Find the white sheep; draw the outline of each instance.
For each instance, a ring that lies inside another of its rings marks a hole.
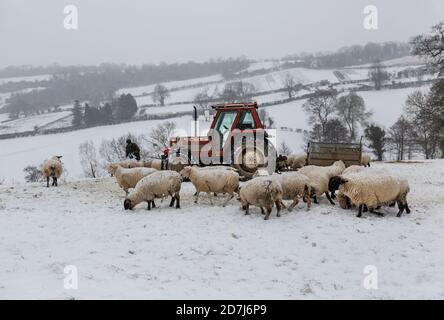
[[[113,163],[112,163],[108,165],[108,172],[111,173],[111,166],[116,167],[114,166],[119,166],[123,168],[129,168],[144,167],[144,162],[131,159],[128,159]]]
[[[47,183],[47,187],[49,187],[49,181],[51,177],[53,180],[52,186],[58,186],[57,178],[58,179],[62,175],[63,171],[63,166],[61,160],[62,156],[53,156],[53,157],[45,161],[42,169],[44,177],[46,177]]]
[[[124,206],[125,210],[131,210],[140,203],[146,201],[148,204],[148,210],[151,210],[151,204],[155,198],[163,198],[169,195],[171,198],[170,207],[173,207],[176,201],[176,208],[180,208],[180,192],[182,180],[180,174],[174,171],[165,170],[163,171],[159,171],[143,178],[138,182],[135,188],[130,191],[124,202]]]
[[[361,157],[361,165],[365,167],[370,167],[371,157],[369,154],[362,154]]]
[[[141,179],[153,173],[158,171],[158,170],[151,168],[138,167],[134,168],[122,168],[120,165],[114,164],[109,165],[109,170],[112,175],[116,177],[117,182],[121,188],[125,191],[125,195],[128,196],[128,189],[134,188]]]
[[[306,165],[307,155],[307,154],[303,153],[305,154],[299,154],[291,155],[287,156],[287,160],[286,161],[287,167],[288,167],[293,170],[297,170],[305,166]]]
[[[264,219],[268,220],[274,204],[277,206],[277,216],[280,217],[280,213],[282,201],[283,192],[281,184],[274,179],[269,177],[258,177],[249,181],[240,189],[239,198],[243,210],[245,210],[245,215],[249,215],[249,206],[254,205],[261,208],[261,212],[265,215]],[[267,210],[265,214],[264,208]]]
[[[341,193],[348,197],[352,203],[358,206],[358,217],[362,217],[362,211],[365,205],[371,211],[374,209],[383,205],[393,205],[394,203],[398,203],[399,212],[396,216],[400,217],[405,209],[409,214],[410,212],[407,202],[407,195],[410,190],[407,180],[383,171],[363,171],[344,176],[346,177],[340,176],[338,181],[340,185],[339,189]]]
[[[152,168],[159,170],[162,170],[162,161],[159,159],[148,159],[150,160],[146,160],[140,161],[144,164],[141,166],[145,167]]]
[[[314,203],[318,203],[317,200],[317,196],[325,194],[329,202],[333,205],[335,204],[331,198],[329,192],[329,182],[330,178],[337,175],[341,173],[345,168],[344,162],[340,160],[335,162],[330,166],[323,167],[319,166],[311,165],[301,168],[298,172],[305,175],[310,179],[311,191],[312,195],[314,199]]]
[[[204,170],[194,167],[188,166],[181,170],[181,176],[184,178],[189,178],[195,187],[197,192],[196,195],[195,203],[198,203],[199,192],[205,192],[209,194],[211,206],[213,205],[211,193],[228,193],[229,197],[223,205],[224,206],[234,197],[234,193],[239,193],[239,176],[237,172],[230,170],[222,169]]]

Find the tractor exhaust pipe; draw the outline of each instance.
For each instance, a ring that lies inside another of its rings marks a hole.
[[[196,106],[193,106],[194,110],[194,135],[196,138],[197,134],[197,123],[198,125],[197,118],[197,110]]]

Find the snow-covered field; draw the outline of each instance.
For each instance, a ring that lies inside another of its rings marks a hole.
[[[444,299],[444,257],[442,250],[444,243],[444,161],[429,161],[418,163],[378,163],[373,166],[396,172],[408,178],[412,188],[409,198],[412,213],[396,219],[394,208],[382,209],[387,216],[381,217],[366,214],[360,219],[355,217],[356,212],[342,210],[329,204],[324,198],[309,211],[302,207],[277,219],[274,212],[269,221],[264,221],[256,207],[250,216],[244,216],[235,199],[225,208],[221,208],[222,196],[216,199],[214,208],[203,195],[198,206],[191,201],[194,189],[190,183],[183,183],[181,210],[167,208],[168,201],[157,201],[158,207],[148,213],[143,204],[133,212],[123,211],[123,193],[112,179],[74,181],[60,184],[58,188],[47,189],[41,184],[4,185],[0,187],[0,298],[10,299],[25,298],[87,299],[96,298],[235,299],[239,298],[258,299],[337,299],[341,298],[368,299]],[[78,269],[78,290],[64,289],[64,268],[70,264]],[[378,290],[369,290],[364,287],[364,268],[369,265],[377,268]]]
[[[16,82],[27,81],[32,82],[37,81],[50,80],[52,76],[51,74],[46,74],[42,75],[30,76],[18,77],[0,78],[0,85],[5,83],[12,82]]]
[[[40,115],[32,116],[15,120],[0,123],[0,134],[13,133],[21,132],[30,131],[34,130],[35,126],[39,127],[47,125],[53,122],[68,116],[71,114],[71,111],[63,111],[59,112],[53,112]]]

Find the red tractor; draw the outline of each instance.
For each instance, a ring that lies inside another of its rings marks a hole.
[[[170,156],[169,163],[172,164],[180,159],[181,164],[204,166],[219,165],[225,165],[232,166],[238,170],[241,176],[247,179],[251,178],[258,168],[266,168],[270,174],[274,172],[276,167],[276,152],[272,142],[270,140],[275,138],[264,126],[257,111],[259,107],[256,102],[250,103],[241,103],[217,105],[212,107],[216,112],[207,136],[199,136],[177,137],[170,139]],[[195,111],[195,122],[197,115]]]

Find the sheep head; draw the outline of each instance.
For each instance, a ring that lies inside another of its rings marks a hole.
[[[184,168],[180,171],[181,178],[182,177],[183,178],[189,178],[191,174],[192,168],[193,167],[188,166]]]
[[[125,199],[124,204],[124,209],[127,210],[133,210],[133,206],[134,207],[131,200],[129,199]]]
[[[333,176],[335,177],[331,177],[328,184],[328,188],[330,192],[334,192],[339,189],[339,186],[349,181],[340,176]]]

